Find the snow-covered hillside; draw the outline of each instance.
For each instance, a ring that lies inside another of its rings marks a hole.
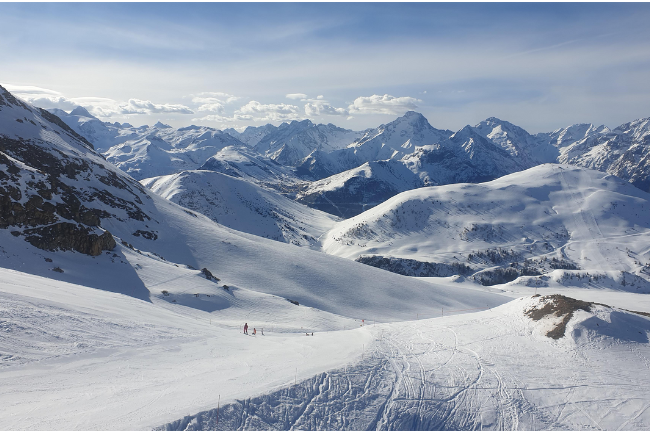
[[[630,273],[629,282],[638,279],[636,287],[628,284],[626,290],[650,291],[646,279],[650,279],[650,195],[616,177],[599,172],[567,165],[545,164],[486,183],[476,184],[460,184],[423,188],[405,192],[353,218],[340,222],[327,235],[322,246],[328,253],[354,259],[362,255],[388,256],[434,263],[459,263],[472,267],[476,280],[487,284],[492,279],[500,283],[522,276],[542,284],[545,277],[538,276],[561,270],[572,278],[589,273],[593,276],[610,271]]]
[[[263,188],[251,182],[224,174],[205,170],[196,170],[142,180],[141,183],[160,196],[189,209],[196,211],[223,225],[246,233],[296,245],[320,249],[318,238],[331,228],[339,219],[329,214],[310,208],[275,192]]]
[[[344,218],[348,218],[358,214],[384,201],[400,192],[424,186],[419,177],[409,170],[400,161],[386,160],[366,163],[356,168],[311,183],[305,190],[298,193],[296,200],[313,208],[322,210]]]
[[[23,103],[0,87],[0,398],[0,425],[9,430],[280,429],[643,429],[650,429],[648,369],[650,320],[629,310],[649,312],[649,195],[616,177],[566,165],[545,165],[482,184],[461,184],[417,189],[403,193],[349,220],[341,221],[306,208],[259,185],[301,187],[292,171],[242,144],[225,147],[207,162],[215,171],[188,171],[144,182],[176,201],[188,200],[231,228],[153,193],[94,150],[93,145],[54,115]],[[357,178],[371,179],[374,173],[402,188],[412,179],[422,180],[398,161],[370,162],[358,169]],[[411,262],[378,259],[376,263],[420,271],[421,277],[470,269],[467,277],[415,278],[348,260],[361,254],[412,257]],[[281,236],[315,236],[333,223],[334,227],[321,240],[330,254],[267,239],[231,227]],[[582,300],[528,295],[554,290],[569,278],[610,287],[611,291],[573,288]],[[509,159],[510,153],[477,133],[463,142],[468,155],[482,156],[475,146],[484,145]],[[520,278],[494,286],[475,285],[500,279],[496,268],[514,269]],[[424,259],[449,266],[418,265]],[[249,324],[249,336],[242,333],[242,324]]]

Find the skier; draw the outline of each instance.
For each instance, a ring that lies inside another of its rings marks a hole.
[[[253,335],[256,335],[256,328],[254,328],[253,333]]]
[[[248,334],[248,325],[249,324],[245,323],[244,328],[244,334]]]

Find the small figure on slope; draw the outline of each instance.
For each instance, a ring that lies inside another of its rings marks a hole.
[[[244,328],[244,334],[248,334],[248,325],[249,324],[245,323]]]

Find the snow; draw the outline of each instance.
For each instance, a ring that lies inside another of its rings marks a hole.
[[[524,430],[647,429],[650,424],[647,371],[650,348],[647,343],[650,321],[646,318],[603,307],[595,307],[591,313],[577,311],[567,326],[567,336],[557,341],[544,336],[548,322],[533,322],[524,312],[540,302],[530,298],[522,298],[491,310],[449,317],[366,327],[373,341],[364,346],[363,358],[346,366],[331,370],[298,384],[230,404],[221,405],[218,416],[215,409],[185,417],[162,427],[187,430],[234,429],[417,430]]]
[[[402,193],[357,216],[338,223],[323,239],[323,250],[329,253],[353,259],[362,254],[384,255],[433,262],[471,262],[467,254],[494,248],[512,249],[523,258],[538,259],[554,257],[569,259],[577,264],[581,270],[598,273],[604,271],[625,271],[641,275],[645,265],[650,259],[649,242],[650,228],[647,216],[650,211],[650,195],[611,175],[566,165],[546,164],[481,184],[459,184],[416,189]]]
[[[60,282],[0,268],[3,283],[0,292],[3,315],[0,348],[2,355],[0,402],[3,408],[0,422],[6,430],[139,430],[148,429],[195,411],[216,406],[220,394],[227,401],[290,383],[296,375],[301,379],[349,361],[360,355],[369,335],[362,329],[345,332],[346,338],[340,339],[339,332],[319,333],[307,339],[298,326],[305,323],[300,314],[282,318],[294,328],[291,333],[279,333],[266,328],[265,335],[244,336],[239,328],[251,310],[240,308],[238,326],[219,323],[220,317],[163,302],[146,302],[127,296]],[[252,327],[260,325],[251,319],[248,324]]]
[[[142,180],[141,183],[162,197],[207,216],[214,221],[237,230],[278,241],[320,249],[318,238],[335,224],[339,219],[329,214],[309,208],[281,195],[274,191],[264,189],[248,181],[212,171],[197,170],[180,172],[176,174]]]
[[[67,117],[76,118],[75,130],[98,137],[110,161],[89,149],[77,135],[35,108],[13,102],[6,92],[0,94],[0,132],[11,139],[32,141],[49,155],[68,156],[83,168],[75,175],[56,178],[85,206],[102,212],[100,232],[109,229],[119,244],[95,257],[72,251],[43,251],[28,244],[14,226],[0,232],[0,425],[7,430],[280,429],[427,430],[450,429],[525,430],[650,429],[650,319],[629,311],[650,312],[649,194],[612,175],[568,165],[546,164],[481,184],[459,184],[409,190],[353,218],[342,221],[289,200],[302,185],[291,168],[279,165],[306,152],[371,157],[367,165],[319,184],[325,192],[344,185],[350,172],[363,179],[392,178],[396,190],[411,188],[395,166],[405,153],[412,166],[400,165],[410,175],[423,168],[445,176],[449,167],[435,164],[435,156],[454,149],[492,169],[516,154],[540,159],[555,150],[610,169],[635,170],[643,165],[615,166],[644,154],[636,146],[647,137],[648,122],[643,119],[611,130],[580,125],[535,138],[496,117],[454,133],[433,129],[420,114],[411,112],[341,149],[355,132],[302,122],[236,132],[249,145],[269,146],[265,157],[228,135],[206,127],[169,128],[160,123],[151,128],[102,123],[80,107]],[[443,263],[464,262],[483,273],[502,265],[484,258],[493,256],[532,261],[543,273],[492,286],[481,286],[469,277],[410,278],[351,261],[360,254],[376,254]],[[572,317],[547,315],[536,321],[528,314],[549,304],[543,295],[558,293],[602,304],[574,311]],[[22,204],[45,174],[8,155],[17,172],[2,179],[22,192]],[[114,166],[110,160],[139,176],[165,174],[142,182],[158,193],[153,193]],[[557,340],[546,335],[567,318],[565,334]],[[580,269],[553,269],[548,263],[557,258]],[[243,322],[258,330],[257,336],[242,334]],[[91,191],[102,191],[110,198],[100,203]],[[266,138],[281,131],[281,141]],[[379,154],[393,160],[373,161]],[[328,140],[315,137],[318,129]]]

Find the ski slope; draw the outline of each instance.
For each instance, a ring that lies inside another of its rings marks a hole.
[[[264,328],[265,335],[245,336],[240,329],[245,320],[260,332],[260,322],[253,319],[255,311],[250,304],[265,296],[249,292],[240,305],[231,308],[237,311],[237,320],[230,321],[217,312],[213,314],[155,299],[151,303],[128,296],[61,282],[1,268],[0,306],[2,313],[0,347],[0,406],[0,425],[7,430],[145,430],[195,411],[215,407],[219,401],[246,397],[293,381],[297,377],[302,379],[339,365],[360,355],[363,345],[370,337],[362,330],[347,331],[343,340],[340,332],[320,333],[308,339],[300,330],[300,324],[311,331],[310,309],[298,307],[281,300],[293,312],[287,315],[279,305],[270,310],[288,327],[294,328],[292,333],[281,333],[278,329]],[[327,317],[329,323],[350,327],[357,325],[352,321]],[[261,300],[257,306],[270,307]]]
[[[601,429],[647,430],[650,425],[648,370],[650,319],[621,310],[597,306],[590,312],[576,311],[567,325],[565,336],[556,341],[544,335],[559,321],[553,315],[534,322],[524,312],[544,304],[536,298],[520,298],[495,308],[474,312],[448,312],[440,318],[365,325],[343,317],[326,317],[328,324],[342,327],[338,330],[313,330],[315,336],[305,336],[299,325],[318,325],[320,313],[283,301],[286,310],[262,294],[241,289],[234,292],[239,302],[211,312],[168,302],[155,295],[149,302],[124,295],[51,280],[1,268],[2,337],[0,341],[1,423],[8,430],[191,429],[318,429],[387,430],[483,429],[564,430]],[[246,313],[254,316],[256,303],[294,329],[278,329],[262,319],[245,319]],[[141,273],[150,286],[172,287],[159,272]],[[257,336],[241,334],[241,324],[245,320],[259,331]],[[130,252],[127,259],[142,261],[138,254]]]
[[[526,297],[487,311],[442,318],[364,327],[371,337],[371,343],[365,345],[362,357],[340,368],[322,373],[302,382],[257,397],[240,400],[211,410],[198,413],[164,425],[162,429],[193,430],[273,430],[524,430],[645,430],[650,426],[649,379],[647,372],[650,349],[648,342],[650,319],[607,307],[594,306],[591,312],[577,310],[568,324],[563,338],[555,340],[544,335],[559,319],[547,316],[536,322],[525,313],[546,304],[539,298]]]

